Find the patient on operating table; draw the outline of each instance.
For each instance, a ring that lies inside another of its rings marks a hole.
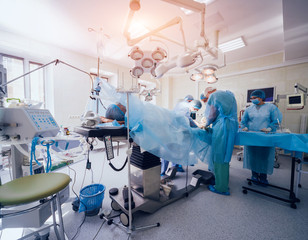
[[[125,119],[126,107],[120,103],[116,103],[114,104],[110,104],[107,109],[106,112],[105,117],[101,116],[100,118],[102,123],[107,123],[112,122],[115,120],[120,124],[125,124]]]

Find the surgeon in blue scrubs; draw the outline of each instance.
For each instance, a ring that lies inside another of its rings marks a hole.
[[[253,104],[245,110],[241,123],[241,127],[243,131],[256,131],[268,133],[275,132],[277,127],[278,127],[278,123],[282,121],[282,115],[279,109],[273,104],[264,102],[265,96],[264,91],[260,90],[256,90],[251,93],[250,98]],[[266,185],[268,184],[267,175],[273,173],[273,169],[275,154],[275,147],[244,146],[244,168],[250,169],[252,171],[252,175],[251,179],[257,184]]]
[[[236,100],[233,93],[229,91],[220,91],[220,90],[211,94],[208,101],[205,112],[205,116],[207,120],[207,126],[211,125],[212,137],[212,142],[211,146],[212,150],[210,159],[208,159],[209,169],[214,169],[215,181],[215,185],[208,185],[209,190],[215,193],[226,195],[230,195],[229,188],[229,164],[231,160],[234,144],[236,134],[238,130],[237,111],[237,105]]]

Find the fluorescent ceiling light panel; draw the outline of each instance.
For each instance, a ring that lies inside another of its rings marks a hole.
[[[207,5],[208,5],[216,0],[194,0],[195,2],[204,3]]]
[[[242,37],[238,37],[240,38],[237,38],[233,40],[223,43],[218,45],[218,48],[225,53],[226,52],[233,51],[233,50],[241,48],[246,46],[246,44],[244,42]]]
[[[182,7],[180,9],[187,15],[189,15],[193,13],[193,11]]]
[[[192,0],[195,2],[208,5],[216,0]],[[187,15],[189,15],[193,13],[194,12],[193,10],[182,7],[179,8]]]

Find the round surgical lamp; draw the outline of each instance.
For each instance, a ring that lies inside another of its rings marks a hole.
[[[215,75],[216,74],[213,74],[205,77],[205,81],[207,81],[207,83],[211,84],[216,83],[218,79]]]
[[[216,65],[206,65],[205,67],[204,65],[203,72],[203,73],[205,76],[214,74],[217,69],[218,69]]]
[[[190,80],[195,81],[199,81],[203,79],[203,74],[201,73],[195,73],[191,75]]]
[[[144,72],[143,68],[139,66],[137,66],[133,68],[130,70],[131,75],[134,77],[139,78]]]
[[[141,65],[145,68],[149,68],[153,66],[154,64],[153,60],[149,58],[144,58],[143,60],[142,58]]]
[[[143,51],[138,47],[136,46],[132,48],[132,49],[128,55],[132,60],[139,60],[143,58],[144,54]]]
[[[158,62],[162,60],[167,57],[167,54],[165,50],[161,48],[157,47],[152,53],[152,58],[156,61]]]

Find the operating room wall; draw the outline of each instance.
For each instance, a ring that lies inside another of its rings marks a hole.
[[[74,126],[80,124],[79,116],[84,113],[85,108],[90,95],[91,85],[90,77],[86,74],[60,63],[56,65],[52,64],[45,68],[46,84],[46,108],[51,111],[59,125],[66,126]],[[64,49],[60,48],[56,46],[42,43],[14,34],[4,31],[0,31],[0,52],[14,56],[22,57],[28,60],[46,64],[56,59],[58,59],[84,71],[89,72],[91,68],[97,67],[97,58],[88,56]],[[123,80],[131,79],[128,69],[102,60],[100,69],[113,73],[110,77],[110,82],[116,86],[119,74]],[[125,88],[128,81],[124,81]]]

